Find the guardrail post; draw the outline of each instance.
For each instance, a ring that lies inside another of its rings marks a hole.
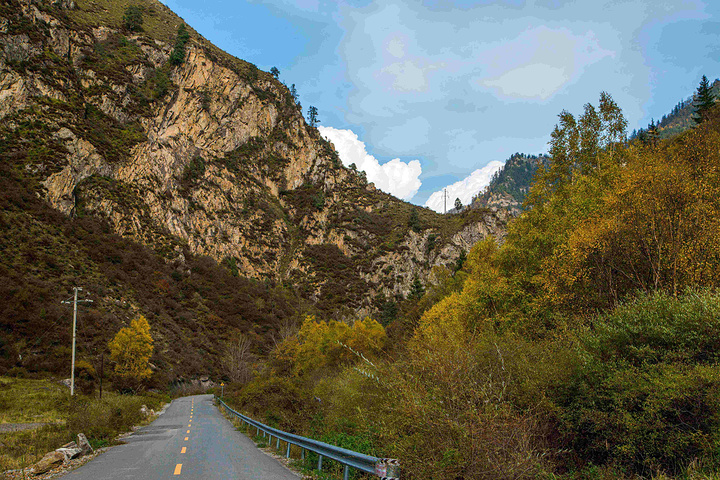
[[[305,449],[303,448],[301,448],[301,460],[305,460]]]
[[[276,450],[279,450],[280,446],[280,439],[281,438],[277,437]]]
[[[268,446],[271,447],[272,443],[272,435],[269,435],[268,442]]]
[[[321,471],[322,469],[322,464],[323,456],[319,454],[318,457],[318,468],[317,466],[318,471]]]
[[[345,465],[344,469],[343,480],[349,480],[349,466],[347,465]]]
[[[290,458],[291,443],[289,442],[287,442],[287,445],[286,458]]]

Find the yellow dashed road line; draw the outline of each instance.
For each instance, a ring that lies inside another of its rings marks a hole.
[[[182,464],[177,464],[175,468],[174,475],[180,475],[182,468]]]
[[[186,453],[186,447],[182,447],[181,451],[181,455],[182,454]]]
[[[185,437],[184,440],[184,441],[188,441],[189,437]]]

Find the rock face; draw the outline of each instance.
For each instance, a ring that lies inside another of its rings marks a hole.
[[[300,106],[283,84],[254,66],[223,53],[193,31],[180,66],[168,62],[180,20],[158,1],[143,1],[146,31],[140,35],[126,31],[110,1],[44,2],[29,0],[12,0],[0,9],[0,119],[7,137],[22,142],[31,137],[35,145],[14,161],[43,187],[38,193],[65,215],[96,215],[105,218],[118,234],[138,239],[174,259],[181,245],[187,245],[193,253],[211,256],[239,275],[297,285],[312,299],[329,298],[342,288],[350,292],[345,305],[355,309],[371,306],[373,295],[407,295],[415,277],[425,283],[433,266],[449,264],[487,234],[502,237],[508,214],[490,210],[457,215],[450,219],[379,192],[356,174],[343,167],[332,144],[322,139],[316,129],[305,124]]]

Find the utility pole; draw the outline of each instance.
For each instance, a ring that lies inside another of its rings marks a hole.
[[[72,349],[71,372],[71,396],[74,396],[74,376],[75,378],[74,370],[75,366],[76,344],[77,315],[78,291],[82,291],[82,288],[78,287],[74,287],[73,312],[73,319],[72,342]],[[92,300],[81,300],[81,302],[85,302],[92,303]],[[60,303],[70,304],[69,299]]]
[[[104,374],[104,353],[101,353],[100,374],[99,396],[100,401],[102,398],[103,376]]]
[[[445,188],[444,191],[443,195],[444,201],[444,214],[448,213],[447,212],[447,188]]]

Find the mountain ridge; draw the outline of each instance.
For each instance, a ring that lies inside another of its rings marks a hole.
[[[374,188],[359,175],[343,167],[333,145],[322,139],[316,128],[308,125],[290,91],[270,74],[219,50],[191,29],[179,66],[169,61],[179,47],[177,31],[185,23],[159,2],[150,0],[113,2],[84,0],[60,2],[13,0],[0,7],[0,72],[0,118],[4,160],[15,176],[14,188],[31,191],[73,222],[97,219],[107,224],[111,233],[146,245],[173,267],[156,281],[180,283],[193,270],[188,258],[210,256],[231,275],[297,292],[318,314],[348,320],[377,311],[374,300],[379,297],[401,300],[409,295],[414,282],[431,283],[433,267],[450,266],[475,243],[490,234],[502,239],[507,213],[486,208],[446,217],[397,199]],[[143,32],[130,31],[123,25],[122,14],[132,4],[143,11]],[[164,318],[164,330],[172,329],[173,315],[163,306],[150,315],[151,322]],[[292,314],[268,322],[267,336]],[[199,304],[226,323],[204,296]],[[12,333],[4,343],[15,345],[20,339]],[[134,310],[148,309],[146,303],[134,301]],[[7,317],[3,323],[12,330],[12,321]],[[19,240],[6,232],[9,242]]]

